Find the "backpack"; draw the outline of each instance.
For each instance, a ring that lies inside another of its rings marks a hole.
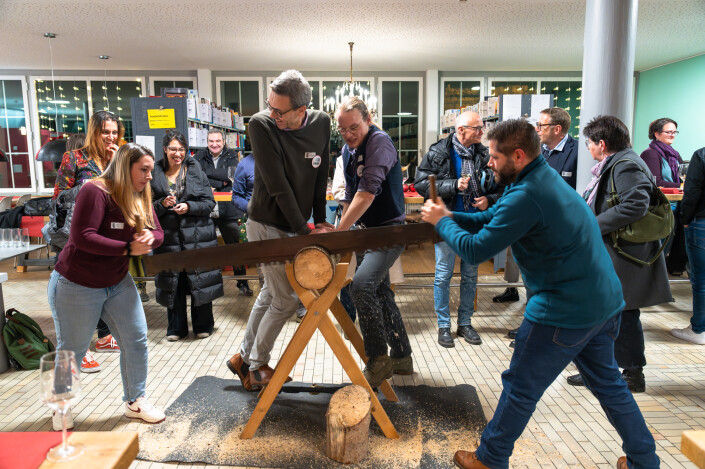
[[[4,313],[7,321],[3,330],[3,338],[9,354],[11,364],[14,368],[27,370],[38,369],[41,356],[55,350],[54,344],[44,335],[40,327],[36,322],[26,315],[13,308]]]

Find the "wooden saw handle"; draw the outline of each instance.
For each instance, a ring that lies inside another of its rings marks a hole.
[[[429,198],[435,203],[438,196],[437,188],[436,183],[436,176],[434,175],[430,175],[428,176],[429,186]]]

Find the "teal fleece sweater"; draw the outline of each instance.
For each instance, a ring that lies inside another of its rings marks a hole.
[[[540,324],[569,328],[586,328],[603,322],[614,315],[621,312],[625,305],[620,282],[606,249],[595,217],[584,200],[539,156],[522,170],[515,183],[507,187],[503,195],[496,204],[486,211],[477,213],[454,213],[452,217],[443,217],[435,227],[439,235],[468,263],[477,264],[487,260],[510,245],[527,287],[534,293],[525,309],[525,318]]]

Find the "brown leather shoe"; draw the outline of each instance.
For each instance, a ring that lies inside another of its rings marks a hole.
[[[617,462],[617,469],[628,469],[627,457],[625,456],[623,456],[619,458]]]
[[[238,353],[231,357],[226,363],[226,364],[230,371],[237,375],[240,379],[244,388],[249,391],[253,390],[250,383],[249,372],[249,365],[245,363],[240,353]]]
[[[470,452],[471,451],[458,450],[455,454],[453,459],[456,466],[465,469],[489,469],[489,467],[483,464],[477,457],[474,451]]]
[[[269,383],[274,374],[275,370],[267,365],[262,365],[259,369],[255,370],[250,370],[248,380],[251,387],[252,388],[247,390],[256,390],[261,388]],[[285,382],[289,382],[292,381],[292,377],[287,377]]]

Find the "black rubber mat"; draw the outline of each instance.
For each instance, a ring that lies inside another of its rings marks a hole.
[[[373,417],[370,429],[370,453],[358,464],[345,466],[326,457],[324,452],[325,436],[325,415],[331,394],[342,385],[316,387],[303,383],[288,383],[278,396],[252,439],[242,441],[239,436],[257,403],[257,393],[246,392],[238,381],[205,376],[196,379],[166,411],[167,421],[153,426],[140,435],[140,459],[159,462],[177,462],[273,468],[312,468],[337,467],[382,468],[452,468],[452,454],[459,449],[474,449],[480,433],[486,423],[475,388],[469,385],[447,387],[413,386],[394,387],[400,402],[388,402],[379,394],[383,406],[402,438],[395,440],[385,438]]]

